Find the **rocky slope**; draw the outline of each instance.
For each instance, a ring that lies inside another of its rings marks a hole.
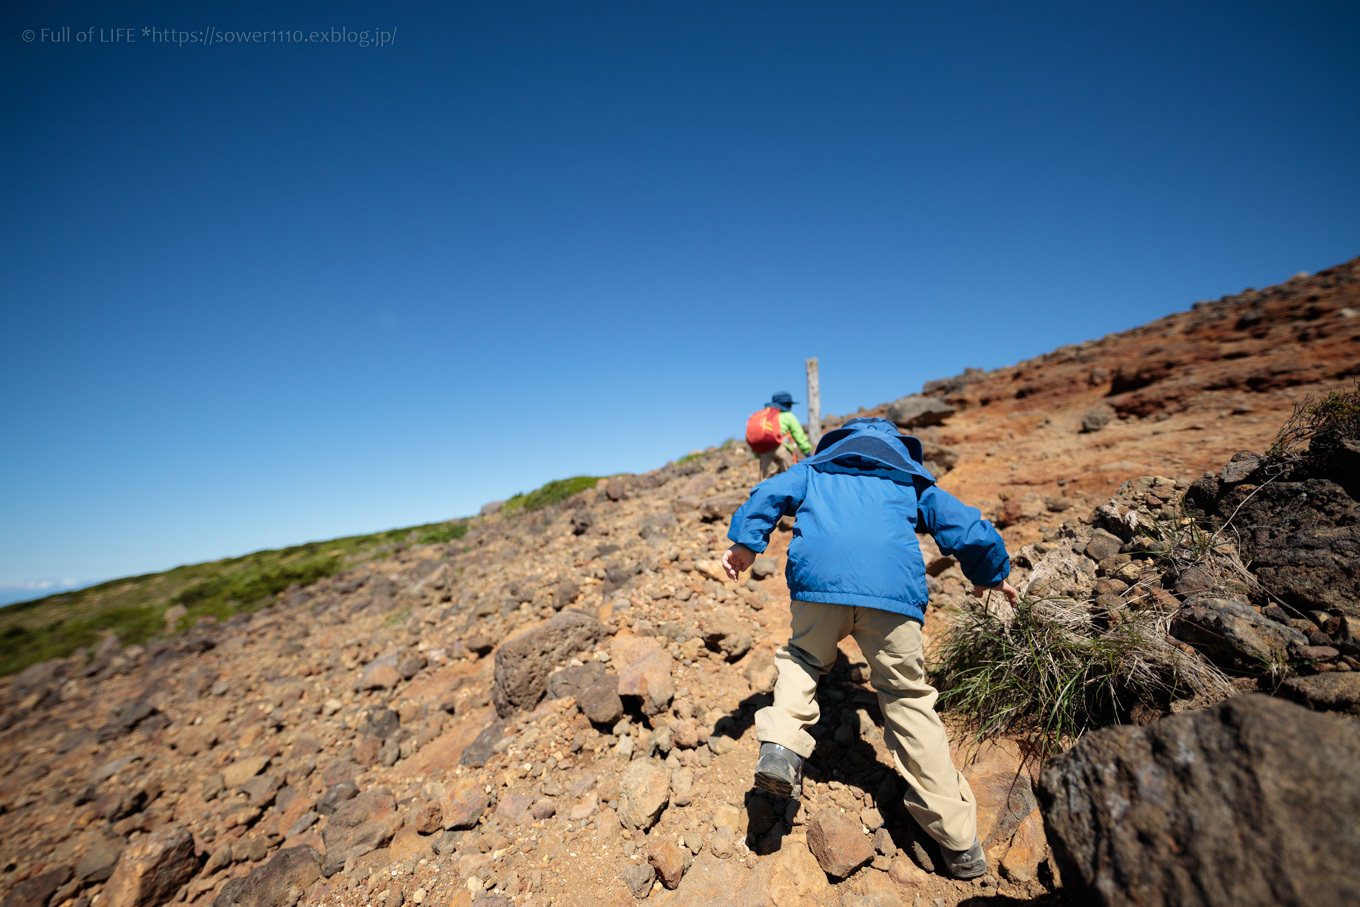
[[[931,853],[909,833],[862,656],[851,641],[820,692],[824,712],[802,804],[794,807],[750,792],[754,716],[773,686],[772,651],[787,630],[787,591],[781,573],[790,532],[779,531],[752,580],[732,584],[717,569],[728,516],[757,478],[749,453],[729,447],[640,476],[620,476],[541,512],[485,516],[457,543],[416,547],[283,596],[270,608],[127,649],[111,638],[94,653],[37,665],[0,683],[0,887],[8,904],[150,905],[176,900],[200,904],[632,904],[638,897],[669,904],[956,904],[981,896],[1048,899],[1058,880],[1034,793],[1038,767],[1013,740],[962,749],[956,756],[980,801],[981,832],[995,874],[964,884],[930,873]],[[945,487],[996,512],[1013,550],[1046,539],[1087,550],[1099,533],[1097,506],[1132,476],[1163,475],[1125,488],[1124,502],[1153,514],[1243,448],[1263,450],[1297,396],[1329,386],[1360,369],[1360,267],[1354,262],[1259,293],[1241,295],[991,374],[969,374],[927,387],[929,405],[895,404],[902,421],[943,421],[919,427]],[[1117,596],[1143,579],[1117,542],[1096,571]],[[930,556],[935,601],[959,600],[965,583],[948,560]],[[941,631],[939,611],[931,610],[926,635]]]
[[[926,398],[945,405],[926,415],[897,420],[924,439],[953,448],[962,456],[941,483],[964,499],[1000,514],[1008,543],[1035,541],[1044,522],[1061,521],[1044,513],[1098,504],[1131,476],[1158,475],[1193,478],[1218,468],[1240,449],[1264,451],[1298,399],[1341,385],[1360,373],[1360,262],[1359,258],[1311,276],[1298,276],[1281,285],[1209,301],[1126,332],[1059,349],[1011,367],[985,372],[974,370],[925,385]],[[853,415],[889,415],[890,403]],[[940,412],[951,412],[943,425],[931,425]]]

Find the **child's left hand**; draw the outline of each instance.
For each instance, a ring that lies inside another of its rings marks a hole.
[[[723,568],[730,579],[737,580],[740,574],[751,567],[756,557],[755,553],[744,545],[734,544],[724,553],[721,560]]]

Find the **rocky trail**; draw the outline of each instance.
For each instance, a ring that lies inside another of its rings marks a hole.
[[[407,549],[282,596],[268,608],[126,648],[110,637],[95,651],[35,665],[0,682],[0,884],[5,906],[264,905],[629,905],[953,905],[971,903],[1054,903],[1107,890],[1168,891],[1184,874],[1148,863],[1133,837],[1100,831],[1117,823],[1082,799],[1102,777],[1097,757],[1150,765],[1172,740],[1207,755],[1269,748],[1222,743],[1222,733],[1305,733],[1351,754],[1360,702],[1360,653],[1346,622],[1359,618],[1360,506],[1343,478],[1266,481],[1243,450],[1264,451],[1299,397],[1343,386],[1360,371],[1360,264],[1354,262],[999,370],[930,383],[925,393],[859,414],[885,414],[927,442],[926,458],[943,486],[996,519],[1032,591],[1123,607],[1164,607],[1187,654],[1226,666],[1259,657],[1290,670],[1280,683],[1238,675],[1236,687],[1280,696],[1179,701],[1046,762],[1008,737],[976,744],[958,727],[956,759],[975,792],[992,873],[970,883],[942,877],[902,807],[865,661],[851,640],[819,691],[822,715],[802,801],[794,805],[751,791],[755,711],[768,702],[789,617],[782,571],[791,529],[783,526],[747,581],[728,582],[718,565],[729,517],[758,476],[743,446],[717,447],[647,474],[612,477],[558,505],[504,516],[491,505],[462,540]],[[1185,505],[1225,518],[1252,507],[1280,531],[1245,538],[1267,598],[1223,595],[1188,570],[1174,576],[1138,555],[1140,534],[1155,522],[1180,519]],[[1198,795],[1173,820],[1140,811],[1139,832],[1177,841],[1240,903],[1252,903],[1251,874],[1220,867],[1222,851],[1184,839]],[[1313,754],[1307,771],[1351,777],[1327,806],[1258,785],[1248,764],[1234,783],[1298,814],[1333,815],[1360,787],[1336,760]],[[945,633],[948,609],[967,593],[961,572],[924,538],[932,595],[926,641]],[[1326,904],[1335,890],[1260,871],[1260,885]],[[1215,816],[1219,840],[1250,832],[1252,818]],[[1343,852],[1356,830],[1334,817]],[[1320,503],[1297,521],[1299,494]]]

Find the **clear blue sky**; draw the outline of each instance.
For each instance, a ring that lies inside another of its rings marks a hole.
[[[968,366],[995,367],[1360,254],[1360,7],[1353,3],[1090,4],[726,2],[287,4],[21,2],[0,11],[4,167],[0,169],[0,585],[110,578],[263,548],[472,514],[481,504],[571,474],[645,470],[740,432],[746,415],[781,388],[804,399],[803,359],[820,356],[824,413],[887,401]],[[391,44],[156,44],[144,30],[395,31]]]

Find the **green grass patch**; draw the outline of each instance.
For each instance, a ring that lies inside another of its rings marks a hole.
[[[537,489],[528,493],[519,493],[507,500],[500,513],[507,515],[516,511],[535,511],[563,501],[597,484],[601,477],[589,476],[577,476],[570,478],[552,481]]]
[[[222,620],[237,612],[255,610],[280,592],[295,584],[305,586],[338,573],[345,568],[340,555],[322,555],[288,563],[257,565],[248,563],[235,570],[213,575],[185,589],[172,599],[171,604],[184,605],[189,614],[181,622],[188,626],[207,614]]]
[[[166,609],[182,604],[188,613],[178,624],[183,629],[205,615],[225,619],[237,613],[257,610],[294,584],[305,586],[408,545],[443,544],[463,537],[469,529],[467,520],[453,520],[256,552],[239,557],[179,567],[159,573],[119,579],[79,590],[0,608],[0,674],[14,673],[34,663],[56,657],[67,657],[79,648],[96,646],[105,633],[114,632],[124,644],[142,644],[164,630]]]
[[[36,662],[68,655],[78,647],[95,647],[106,632],[113,631],[126,644],[141,644],[151,638],[163,625],[163,610],[146,607],[114,607],[88,617],[69,620],[58,620],[35,629],[13,624],[0,633],[0,674],[14,673]]]
[[[464,537],[467,533],[469,528],[467,522],[462,520],[431,524],[418,528],[415,545],[442,544]]]

